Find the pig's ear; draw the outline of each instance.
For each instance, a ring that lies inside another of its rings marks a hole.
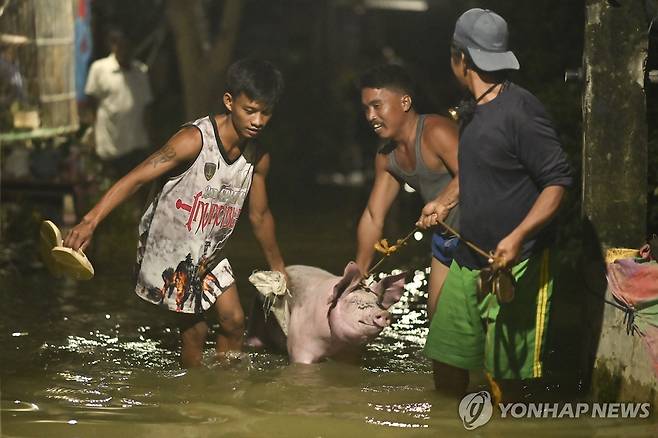
[[[379,302],[383,308],[387,309],[391,306],[399,301],[404,291],[405,278],[407,273],[404,272],[399,274],[393,275],[386,277],[377,283],[374,287],[374,291],[379,298]]]
[[[349,262],[344,271],[343,276],[334,287],[329,301],[331,304],[332,309],[336,304],[341,295],[356,288],[362,279],[363,275],[355,262]]]

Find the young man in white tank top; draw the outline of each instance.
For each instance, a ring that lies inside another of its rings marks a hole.
[[[437,224],[437,219],[450,222],[457,228],[456,208],[458,201],[458,165],[457,160],[458,128],[451,120],[435,114],[419,115],[414,108],[414,88],[412,80],[402,67],[395,65],[382,65],[370,69],[362,75],[360,84],[362,103],[366,119],[376,134],[388,143],[375,157],[375,181],[366,207],[358,224],[357,233],[358,241],[356,263],[363,272],[367,271],[373,259],[374,245],[381,237],[386,216],[403,183],[409,184],[420,194],[426,204],[421,212],[417,225],[425,230]],[[438,229],[433,237],[431,269],[428,292],[428,321],[432,318],[441,288],[448,272],[452,251],[456,245],[456,239]]]
[[[234,228],[246,197],[249,193],[249,216],[256,237],[271,268],[285,274],[284,264],[275,236],[275,225],[267,201],[266,178],[270,163],[270,155],[253,141],[269,121],[274,107],[283,90],[283,80],[280,72],[269,62],[251,59],[235,62],[228,70],[226,91],[222,97],[227,113],[204,117],[184,126],[158,151],[119,180],[67,235],[63,245],[76,249],[85,249],[89,244],[96,227],[111,211],[145,184],[162,176],[170,176],[143,215],[139,229],[140,238],[137,260],[137,280],[136,293],[145,300],[178,313],[182,345],[181,360],[184,367],[200,366],[208,328],[205,318],[209,313],[217,313],[221,330],[217,337],[216,350],[218,354],[241,350],[244,330],[244,313],[240,303],[231,267],[222,250]]]

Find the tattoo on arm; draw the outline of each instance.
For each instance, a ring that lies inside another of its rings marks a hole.
[[[153,167],[157,167],[157,165],[170,161],[174,159],[176,155],[175,149],[171,145],[167,144],[160,150],[154,154],[151,160]]]

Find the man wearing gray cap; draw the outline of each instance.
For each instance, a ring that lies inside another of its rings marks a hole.
[[[555,235],[554,219],[566,188],[572,184],[570,167],[551,122],[542,104],[532,94],[507,79],[507,73],[520,67],[516,56],[508,48],[507,22],[490,10],[470,9],[457,20],[451,48],[451,67],[458,81],[472,96],[469,102],[460,106],[460,138],[458,155],[461,217],[460,228],[462,237],[442,290],[424,350],[433,361],[435,385],[439,391],[460,395],[466,391],[469,381],[469,370],[483,369],[506,390],[515,387],[520,379],[541,378],[553,280],[551,266],[555,254],[550,247]],[[477,293],[482,268],[511,272],[508,294]],[[485,258],[468,246],[466,241],[493,254]]]

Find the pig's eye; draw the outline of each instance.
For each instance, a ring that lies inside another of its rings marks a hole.
[[[372,304],[363,302],[356,302],[357,307],[359,310],[366,309],[372,307]]]

